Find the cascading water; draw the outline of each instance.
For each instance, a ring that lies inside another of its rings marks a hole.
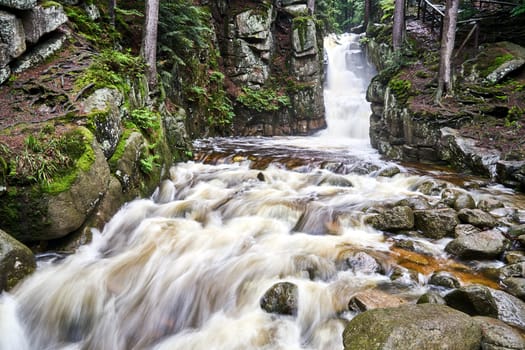
[[[320,134],[329,138],[338,137],[362,140],[366,143],[369,138],[369,126],[370,106],[366,101],[366,91],[368,84],[375,73],[375,69],[368,61],[359,43],[360,35],[346,33],[342,35],[330,35],[325,38],[324,45],[327,63],[326,82],[324,93],[326,116],[328,128]]]
[[[0,297],[0,346],[1,350],[48,349],[288,349],[342,349],[342,332],[346,323],[355,313],[347,307],[350,299],[359,293],[394,294],[401,300],[410,302],[428,288],[424,270],[414,279],[417,270],[401,250],[391,249],[396,240],[413,240],[425,253],[429,265],[438,264],[445,270],[444,240],[428,241],[401,235],[386,235],[364,223],[372,208],[412,199],[439,202],[440,196],[423,194],[416,189],[426,178],[403,173],[393,177],[372,176],[386,163],[368,162],[364,165],[354,166],[359,157],[350,155],[347,147],[318,147],[317,138],[278,139],[214,139],[195,143],[201,162],[179,164],[170,170],[170,180],[165,180],[150,199],[136,200],[125,205],[100,232],[94,232],[93,242],[61,260],[41,262],[38,271],[11,292]],[[293,311],[282,314],[264,311],[273,307],[261,301],[269,289],[283,281],[294,286],[291,298],[281,297]],[[329,76],[327,110],[335,115],[351,115],[342,104],[335,107],[338,91]],[[329,49],[329,64],[337,58]],[[356,90],[362,98],[364,82]],[[339,92],[340,99],[347,99],[347,93]],[[362,130],[355,137],[363,137]]]

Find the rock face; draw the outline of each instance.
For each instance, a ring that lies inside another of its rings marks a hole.
[[[307,0],[290,3],[280,2],[276,5],[271,1],[230,1],[217,3],[215,20],[216,30],[227,79],[245,94],[286,97],[290,102],[274,108],[270,106],[277,101],[267,101],[266,106],[256,107],[247,103],[235,103],[234,133],[242,135],[276,135],[309,134],[326,127],[322,89],[322,39],[319,35],[314,19],[307,6]],[[286,91],[276,91],[275,82],[282,86],[287,86]]]
[[[57,49],[57,40],[46,40],[39,41],[45,34],[54,32],[63,24],[67,22],[67,17],[61,5],[57,3],[46,7],[38,5],[35,0],[0,0],[1,11],[0,9],[0,85],[7,80],[12,71],[18,73],[32,66],[41,62],[62,46],[63,40]],[[27,52],[30,58],[25,57],[22,62],[18,62],[17,58]],[[37,44],[38,48],[33,51],[32,47]]]
[[[481,340],[481,330],[479,325],[467,315],[443,305],[433,304],[422,304],[418,305],[411,305],[394,308],[374,309],[358,315],[346,327],[343,334],[344,350],[411,350],[430,349],[479,350]]]
[[[0,292],[4,290],[8,290],[14,287],[17,282],[33,271],[36,267],[35,259],[30,249],[10,236],[4,231],[0,230]]]

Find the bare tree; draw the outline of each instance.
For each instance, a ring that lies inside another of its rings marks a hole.
[[[110,23],[114,28],[115,24],[115,14],[116,4],[116,0],[109,0],[108,3],[108,13],[110,21]]]
[[[455,37],[459,0],[446,0],[445,15],[443,25],[443,32],[441,40],[440,57],[440,65],[438,79],[438,85],[434,102],[439,103],[443,94],[453,94],[453,88],[452,65],[451,61],[455,42]]]
[[[145,17],[143,37],[141,51],[147,66],[146,73],[150,90],[154,90],[157,84],[156,54],[157,43],[159,8],[159,0],[146,0]]]
[[[371,5],[372,0],[364,0],[364,23],[363,23],[365,32],[367,29],[369,21],[370,23],[371,11]]]
[[[404,39],[405,27],[405,0],[395,0],[394,16],[393,21],[393,26],[392,43],[394,51],[396,51],[400,49],[402,45]]]

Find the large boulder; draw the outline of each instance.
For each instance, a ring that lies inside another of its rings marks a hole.
[[[42,36],[55,30],[61,25],[67,22],[68,19],[62,7],[63,6],[58,5],[54,6],[45,7],[41,6],[37,6],[26,12],[23,17],[23,23],[26,41],[32,44],[37,43]]]
[[[443,209],[420,210],[414,211],[415,227],[425,236],[430,238],[439,239],[452,234],[455,228],[460,223],[455,210],[447,208]]]
[[[0,229],[0,292],[3,290],[8,290],[14,287],[19,281],[32,272],[36,267],[35,259],[33,254],[30,249]]]
[[[343,333],[344,350],[410,350],[433,349],[464,350],[480,350],[481,329],[478,323],[467,315],[443,305],[435,304],[404,305],[396,308],[386,308],[367,311],[357,316],[348,324]]]
[[[508,241],[499,230],[494,229],[480,232],[473,231],[461,233],[458,237],[450,242],[445,248],[447,252],[461,258],[475,258],[477,259],[492,258],[496,257],[503,253],[510,243]]]
[[[470,285],[455,290],[447,294],[445,298],[447,305],[471,315],[487,316],[496,318],[512,326],[525,330],[525,302],[505,292],[497,290],[481,285]]]
[[[406,230],[410,229],[414,227],[414,216],[413,212],[411,208],[407,206],[397,206],[393,208],[385,210],[380,213],[372,215],[366,218],[365,222],[370,225],[377,229],[387,231]]]
[[[6,54],[11,58],[15,58],[21,55],[26,49],[25,37],[24,28],[21,20],[14,15],[7,12],[0,11],[0,44],[6,44]]]

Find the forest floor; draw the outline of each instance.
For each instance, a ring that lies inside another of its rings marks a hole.
[[[455,76],[455,87],[454,94],[445,95],[439,104],[434,103],[437,84],[437,73],[439,69],[439,33],[413,18],[407,22],[407,31],[409,42],[416,46],[418,52],[422,53],[423,59],[413,60],[410,64],[403,68],[399,78],[411,81],[411,96],[408,101],[411,109],[422,115],[437,117],[445,123],[456,125],[462,135],[477,140],[477,144],[485,148],[496,149],[500,151],[504,160],[525,160],[525,67],[523,67],[496,84],[490,84],[482,79],[474,79],[466,72],[477,65],[478,69],[487,65],[483,60],[497,59],[509,54],[504,45],[494,44],[481,45],[478,50],[469,46],[454,58]]]

